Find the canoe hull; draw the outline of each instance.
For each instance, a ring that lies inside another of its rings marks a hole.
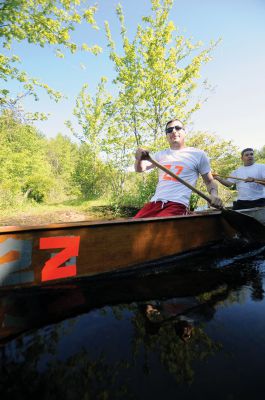
[[[151,262],[157,262],[169,257],[184,254],[226,241],[231,241],[239,237],[238,233],[224,217],[219,210],[183,216],[143,219],[66,223],[27,227],[0,227],[0,290],[48,285],[67,282],[87,277],[99,276],[106,273],[118,272]],[[251,216],[255,216],[264,221],[265,208],[261,209],[243,210]]]
[[[202,248],[222,241],[226,237],[232,237],[235,233],[225,222],[218,211],[207,215],[200,214],[196,215],[151,219],[110,221],[106,222],[61,224],[38,227],[21,228],[15,227],[2,227],[0,234],[0,288],[38,286],[68,279],[79,278],[86,276],[92,276],[108,272],[119,271],[125,268]]]

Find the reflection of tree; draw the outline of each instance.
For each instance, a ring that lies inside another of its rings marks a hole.
[[[264,296],[263,282],[263,278],[259,272],[259,270],[257,269],[253,269],[252,277],[251,282],[252,289],[251,294],[251,298],[255,301],[259,301],[263,300]]]
[[[178,383],[186,381],[191,382],[193,378],[193,363],[197,360],[204,360],[221,349],[221,344],[214,341],[204,332],[202,320],[210,320],[214,315],[216,306],[230,306],[234,303],[245,303],[248,296],[250,286],[252,289],[251,296],[253,300],[263,300],[264,292],[262,285],[262,277],[258,269],[254,268],[244,260],[244,264],[240,261],[237,262],[230,268],[216,272],[220,283],[210,290],[195,294],[199,305],[191,310],[183,313],[187,316],[191,317],[199,322],[194,328],[192,338],[185,344],[176,334],[176,318],[170,319],[161,324],[149,322],[139,305],[133,320],[135,330],[134,343],[134,353],[136,357],[141,350],[144,352],[145,364],[144,372],[151,373],[151,361],[155,353],[158,356],[161,363],[175,378]]]
[[[194,327],[192,336],[188,343],[184,343],[176,333],[176,321],[170,320],[163,324],[157,324],[153,323],[153,327],[141,311],[135,314],[133,322],[135,328],[134,347],[135,358],[143,347],[145,361],[144,370],[147,375],[151,372],[151,361],[153,353],[157,354],[161,363],[169,373],[173,374],[178,383],[185,382],[192,382],[193,378],[193,372],[192,363],[196,360],[203,360],[216,353],[220,348],[220,344],[211,340],[211,338],[204,332],[202,323]]]
[[[108,363],[101,354],[96,360],[84,349],[67,358],[66,360],[58,360],[57,355],[59,343],[66,333],[65,328],[60,326],[57,328],[53,327],[49,332],[37,331],[28,337],[23,335],[18,340],[12,342],[12,346],[6,346],[1,349],[0,362],[1,367],[0,384],[1,398],[5,399],[12,398],[21,400],[26,399],[31,395],[40,399],[47,399],[52,400],[64,398],[64,400],[83,399],[128,399],[132,398],[125,383],[121,385],[118,378],[122,372],[128,368],[128,363],[121,361]],[[43,358],[49,360],[45,367],[39,367]],[[30,343],[26,346],[24,338],[30,339]],[[19,353],[19,359],[16,357]],[[15,357],[11,356],[15,353]]]
[[[66,362],[57,363],[49,367],[49,371],[45,376],[45,384],[52,383],[49,388],[48,399],[56,399],[61,398],[63,394],[65,400],[80,399],[118,399],[131,398],[128,388],[126,384],[118,385],[120,373],[127,367],[125,362],[120,362],[109,364],[105,361],[102,355],[95,360],[91,360],[87,351],[82,351],[69,358]]]
[[[126,385],[118,385],[117,382],[120,371],[125,369],[126,365],[122,363],[118,363],[115,365],[108,365],[102,358],[95,361],[90,360],[88,353],[83,351],[68,359],[64,362],[58,360],[49,363],[49,367],[43,372],[39,372],[31,365],[23,365],[16,363],[9,364],[1,375],[0,381],[1,397],[7,395],[15,399],[28,399],[29,395],[33,395],[39,399],[46,399],[53,400],[62,399],[66,400],[81,399],[128,399],[132,398]]]
[[[259,276],[258,278],[252,281],[252,291],[251,296],[254,301],[259,301],[263,300],[264,296],[263,283],[261,278]]]

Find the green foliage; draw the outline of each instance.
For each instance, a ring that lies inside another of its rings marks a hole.
[[[258,163],[265,163],[265,146],[264,146],[259,150],[255,150],[255,158]]]
[[[191,94],[194,90],[200,75],[200,69],[202,65],[210,60],[210,54],[213,49],[214,43],[208,49],[200,50],[202,43],[193,43],[188,39],[176,34],[177,29],[173,22],[169,20],[169,14],[173,4],[172,0],[157,1],[151,0],[152,10],[151,15],[142,18],[143,24],[138,26],[135,37],[130,41],[127,35],[125,20],[121,6],[117,6],[117,14],[120,21],[123,50],[123,54],[119,55],[116,50],[116,46],[112,38],[109,24],[105,24],[110,51],[110,57],[114,64],[117,74],[114,82],[119,90],[119,111],[125,116],[131,132],[134,136],[136,144],[151,145],[158,146],[161,138],[164,134],[164,125],[166,121],[175,115],[184,120],[188,119],[191,114],[200,107],[200,103],[191,104]]]
[[[52,178],[52,176],[46,175],[41,171],[41,172],[34,174],[31,175],[25,179],[25,182],[21,189],[29,199],[32,199],[39,203],[43,202],[46,198],[49,192],[55,183],[55,179]]]
[[[21,83],[26,93],[34,95],[37,100],[36,87],[43,88],[53,99],[58,100],[61,95],[46,84],[34,78],[30,78],[25,71],[19,69],[20,58],[12,53],[11,47],[13,43],[19,43],[23,41],[43,47],[47,45],[54,46],[58,57],[64,57],[64,48],[74,54],[78,50],[90,51],[96,54],[102,50],[97,45],[90,47],[85,43],[79,44],[75,43],[72,38],[72,33],[77,25],[84,21],[94,28],[97,28],[94,16],[97,9],[95,6],[86,6],[87,1],[82,0],[78,1],[74,0],[7,0],[0,3],[0,38],[4,52],[0,56],[0,79],[3,81],[14,79]],[[6,88],[0,89],[0,105],[4,105],[10,101],[9,92]],[[83,2],[85,8],[80,7]]]
[[[73,173],[73,180],[74,184],[78,186],[82,195],[89,199],[97,197],[106,193],[108,185],[107,172],[107,167],[99,158],[92,147],[85,143],[80,146],[79,152],[79,156],[76,163],[75,169]]]
[[[200,149],[205,151],[210,159],[211,163],[212,170],[217,172],[220,174],[226,174],[230,172],[238,166],[239,160],[240,158],[238,149],[231,141],[227,141],[222,139],[216,135],[203,132],[199,131],[200,132],[192,132],[187,135],[186,142],[188,146],[200,148]]]
[[[37,132],[32,126],[22,124],[14,119],[11,113],[5,112],[0,118],[0,157],[2,173],[0,179],[0,185],[4,190],[7,195],[7,190],[14,194],[31,193],[31,197],[39,201],[43,200],[48,189],[47,183],[43,185],[44,177],[46,181],[50,180],[52,173],[49,165],[45,158],[45,140],[42,135]],[[34,181],[34,187],[30,186]]]
[[[62,198],[66,195],[73,195],[79,193],[76,190],[72,177],[74,173],[79,154],[78,146],[72,143],[70,139],[62,134],[58,134],[55,138],[50,139],[47,143],[46,157],[51,167],[56,180],[56,192],[58,193],[53,193],[53,197],[58,197],[60,188]]]
[[[111,117],[115,112],[116,110],[112,103],[112,96],[107,92],[105,87],[107,82],[106,78],[102,77],[100,83],[99,82],[94,98],[88,92],[88,85],[84,85],[79,94],[76,100],[76,104],[73,113],[77,120],[78,124],[81,129],[81,132],[76,132],[69,120],[66,124],[75,136],[82,141],[86,141],[93,146],[96,153],[98,152],[101,147],[102,134],[107,127],[111,125],[109,122]]]
[[[111,191],[110,201],[114,208],[115,205],[118,209],[123,209],[123,206],[133,209],[135,214],[137,210],[141,208],[145,202],[149,200],[154,193],[157,182],[157,171],[153,169],[150,173],[146,174],[137,174],[134,172],[130,172],[125,175],[125,179],[124,184],[122,190],[118,192]],[[113,169],[113,173],[115,173],[115,169]]]
[[[117,162],[120,157],[123,159],[123,155],[119,153],[114,153],[117,147],[116,137],[112,142],[111,135],[112,129],[109,123],[116,110],[112,102],[112,98],[105,89],[106,79],[102,78],[98,86],[94,98],[87,91],[87,84],[83,87],[76,101],[76,106],[74,110],[74,115],[77,119],[78,125],[81,129],[81,132],[76,132],[70,121],[67,121],[67,125],[74,135],[81,140],[82,144],[79,150],[79,156],[73,178],[75,183],[79,186],[82,194],[89,198],[99,195],[106,192],[106,188],[112,185],[113,192],[118,193],[120,188],[118,182],[123,186],[125,171],[125,166],[123,162]],[[113,171],[113,159],[109,157],[112,144],[114,147],[112,153],[116,159],[114,163],[116,168]],[[104,150],[107,156],[107,164],[103,164],[101,156]],[[103,134],[108,126],[110,131],[110,137],[105,139]],[[110,148],[109,152],[105,150]],[[105,172],[105,177],[102,176]],[[121,146],[119,142],[118,146]]]
[[[189,205],[190,211],[194,211],[198,206],[199,200],[200,199],[199,195],[193,192],[191,194],[190,201]]]
[[[22,193],[18,189],[18,188],[9,181],[2,181],[0,184],[0,210],[7,210],[11,208],[20,207],[24,204],[25,204],[26,200]]]
[[[1,165],[0,188],[0,207],[5,208],[14,206],[16,203],[21,204],[29,200],[40,202],[65,198],[75,192],[75,186],[72,178],[78,156],[78,146],[72,143],[69,138],[59,135],[56,138],[48,140],[30,125],[22,123],[15,118],[11,112],[5,111],[0,117],[0,159]]]
[[[240,157],[238,148],[230,141],[226,141],[215,135],[199,131],[200,132],[192,132],[187,135],[186,142],[188,146],[200,148],[202,150],[204,150],[209,157],[212,171],[224,176],[229,174],[229,173],[238,166]],[[230,202],[234,196],[235,192],[230,190],[228,190],[221,185],[219,185],[219,193],[224,202]],[[192,193],[190,204],[190,209],[193,210],[198,206],[205,206],[206,202],[196,194]],[[200,190],[205,192],[205,186],[203,183],[202,179],[199,179],[197,186]]]

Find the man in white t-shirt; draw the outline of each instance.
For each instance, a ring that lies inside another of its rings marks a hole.
[[[173,119],[166,124],[166,135],[170,148],[156,153],[153,158],[160,163],[193,186],[195,186],[199,175],[201,175],[209,193],[210,193],[211,205],[218,208],[222,207],[222,202],[218,195],[218,188],[211,173],[209,160],[204,151],[191,147],[185,147],[184,141],[185,137],[185,130],[182,122],[177,119]],[[134,218],[143,218],[167,216],[180,215],[188,214],[190,196],[192,191],[186,186],[176,180],[164,172],[159,169],[159,179],[154,196],[151,199],[149,203],[145,204],[143,208],[136,214]],[[135,172],[142,172],[155,167],[151,162],[144,160],[147,153],[146,149],[138,148],[135,155]]]
[[[254,179],[258,179],[265,184],[265,164],[256,164],[254,157],[254,150],[251,148],[247,148],[241,151],[241,157],[243,165],[232,172],[231,175],[236,178],[245,179],[247,182],[230,178],[225,179],[214,173],[214,178],[224,185],[224,186],[231,187],[235,185],[238,192],[237,200],[233,204],[233,209],[237,210],[257,207],[261,207],[265,206],[265,199],[264,186],[260,184],[254,182]]]

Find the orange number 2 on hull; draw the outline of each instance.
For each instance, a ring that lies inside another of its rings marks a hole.
[[[68,236],[70,237],[58,237],[40,238],[40,249],[47,249],[64,248],[60,252],[56,254],[46,262],[42,271],[41,278],[42,281],[46,281],[51,280],[64,278],[74,276],[76,275],[76,264],[75,257],[78,256],[79,249],[80,237],[78,236],[74,237]],[[62,265],[70,259],[70,265]]]

